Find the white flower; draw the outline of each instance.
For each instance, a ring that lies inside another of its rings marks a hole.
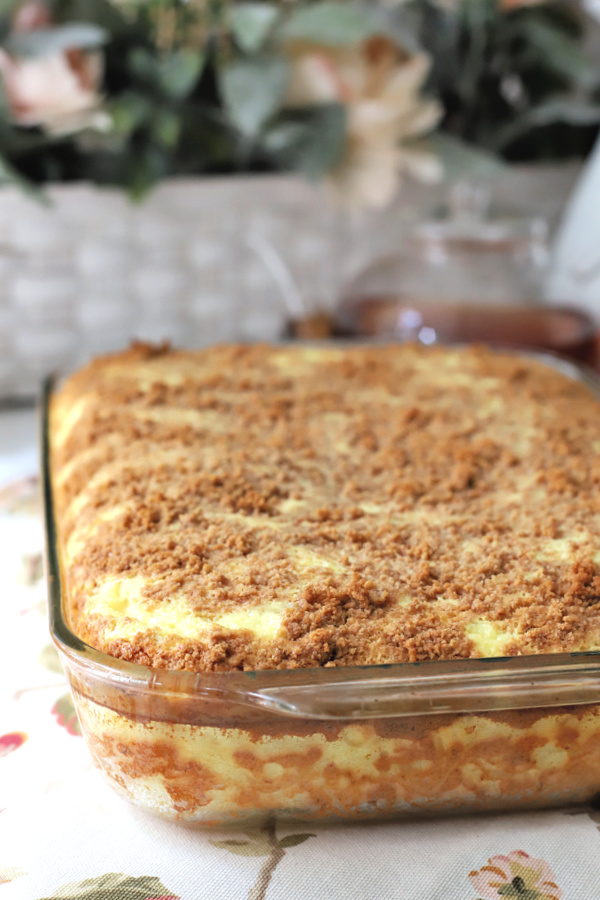
[[[440,119],[441,111],[438,102],[421,98],[421,90],[429,70],[429,57],[425,54],[405,55],[388,38],[376,37],[355,46],[340,49],[306,44],[289,46],[292,73],[287,101],[288,105],[297,106],[337,101],[346,105],[348,118],[348,141],[343,160],[330,179],[335,191],[349,204],[379,207],[389,202],[394,196],[403,173],[407,172],[422,180],[433,180],[441,174],[441,165],[433,154],[417,147],[412,141],[433,129]]]
[[[103,69],[102,54],[98,51],[86,52],[76,49],[68,50],[62,53],[36,57],[14,58],[0,48],[0,73],[13,120],[18,124],[26,126],[38,125],[51,132],[62,133],[80,129],[93,122],[100,100],[98,91]]]

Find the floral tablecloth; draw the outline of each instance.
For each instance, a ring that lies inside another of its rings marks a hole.
[[[519,900],[598,900],[600,896],[600,813],[591,807],[532,813],[329,826],[269,822],[259,829],[239,832],[210,832],[165,822],[132,807],[113,794],[93,766],[82,738],[64,675],[47,631],[46,590],[42,568],[43,535],[36,477],[24,477],[23,465],[31,466],[32,447],[2,455],[3,418],[0,413],[0,900],[76,900],[325,900],[493,900],[498,897]],[[20,480],[10,482],[10,465]]]

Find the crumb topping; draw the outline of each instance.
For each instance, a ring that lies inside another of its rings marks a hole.
[[[540,363],[481,349],[389,347],[221,346],[191,353],[138,345],[125,353],[100,359],[70,378],[53,399],[51,411],[51,460],[63,575],[71,624],[83,640],[110,654],[144,664],[197,671],[331,666],[600,649],[600,407],[587,388]]]

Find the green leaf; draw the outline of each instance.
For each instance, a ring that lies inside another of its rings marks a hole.
[[[40,664],[49,671],[55,673],[63,674],[63,670],[58,653],[52,644],[47,644],[42,650],[38,658]]]
[[[225,107],[236,127],[246,136],[255,137],[266,122],[282,104],[285,93],[288,76],[288,64],[283,60],[274,58],[259,60],[246,60],[232,63],[220,73],[220,89]]]
[[[312,833],[300,833],[298,834],[289,835],[278,841],[280,848],[285,849],[300,845],[310,838],[317,836]]]
[[[476,28],[480,28],[488,24],[493,24],[498,15],[498,0],[461,0],[459,6],[458,13],[469,30]]]
[[[17,11],[21,4],[20,0],[0,0],[0,41],[3,47],[12,31],[12,22]]]
[[[52,894],[38,900],[151,900],[156,897],[162,900],[181,900],[173,894],[155,876],[147,876],[135,877],[120,873],[108,873],[104,875],[65,885]]]
[[[239,47],[245,52],[251,54],[256,53],[262,49],[279,16],[279,9],[271,3],[250,2],[234,5],[230,10],[230,25],[231,31]]]
[[[329,45],[346,45],[360,42],[378,32],[381,26],[381,20],[375,8],[364,7],[348,0],[346,2],[332,0],[328,2],[322,2],[309,6],[295,8],[280,31],[282,38],[311,41]]]
[[[248,846],[250,842],[249,841],[245,841],[230,839],[231,840],[215,841],[209,841],[214,846],[227,849],[233,847],[235,848]]]
[[[592,126],[600,123],[600,103],[592,103],[567,97],[565,98],[556,98],[540,105],[531,111],[528,116],[531,123],[538,127],[559,122],[575,126]]]
[[[346,146],[347,130],[347,112],[342,104],[324,104],[307,110],[297,110],[287,113],[284,118],[272,125],[265,134],[262,145],[266,152],[273,157],[280,167],[302,172],[309,178],[316,179],[335,168],[341,160]]]
[[[445,179],[452,181],[467,177],[471,180],[488,179],[501,174],[505,169],[505,165],[502,160],[493,154],[467,143],[459,138],[440,132],[429,137],[426,142],[428,147],[441,159],[444,169]]]
[[[0,16],[8,16],[12,14],[21,4],[21,0],[0,0]]]
[[[498,888],[498,896],[510,900],[539,900],[542,896],[536,887],[531,888],[527,888],[524,883],[522,878],[516,878],[513,882],[507,883]]]
[[[548,68],[560,73],[578,84],[590,86],[594,83],[596,72],[595,68],[587,58],[580,41],[570,36],[548,22],[533,18],[526,18],[519,23],[518,29],[522,37],[534,48],[539,52],[541,58]]]
[[[188,96],[193,90],[197,83],[203,68],[205,60],[205,54],[199,51],[183,50],[176,51],[161,59],[146,48],[136,47],[130,52],[128,59],[129,69],[136,78],[168,99],[181,100]]]
[[[150,119],[153,111],[153,106],[149,98],[142,94],[133,91],[124,93],[114,100],[108,110],[113,122],[113,133],[127,137]]]
[[[284,119],[276,122],[267,129],[262,140],[262,146],[269,155],[274,155],[284,159],[295,152],[296,148],[306,141],[310,141],[312,136],[311,128],[304,120],[300,121],[294,120],[288,122]]]
[[[524,125],[528,128],[554,124],[558,122],[563,122],[568,125],[585,126],[598,124],[600,120],[600,103],[588,103],[583,100],[577,100],[572,97],[556,97],[543,103],[521,116],[519,131]]]
[[[179,115],[172,110],[158,108],[154,115],[151,126],[151,134],[155,141],[164,147],[170,149],[176,146],[180,136],[182,123]]]
[[[150,51],[145,48],[139,47],[134,47],[129,53],[127,58],[128,66],[132,74],[145,83],[156,84],[158,80],[158,72],[159,64],[157,59]]]
[[[270,855],[273,848],[267,841],[248,841],[226,840],[224,841],[209,841],[214,846],[226,850],[232,854],[247,857],[261,857]]]
[[[559,123],[573,127],[590,127],[600,123],[600,104],[577,100],[570,97],[559,97],[541,104],[518,117],[503,128],[499,129],[494,138],[494,145],[500,151],[535,128],[540,128]]]
[[[172,53],[162,61],[157,69],[157,75],[158,83],[165,95],[174,99],[182,99],[188,96],[196,85],[203,68],[205,60],[205,54],[199,51],[185,50],[180,50]]]
[[[462,64],[455,86],[458,94],[467,106],[474,106],[478,97],[481,93],[481,80],[484,75],[489,53],[490,35],[493,31],[493,20],[497,15],[497,0],[464,0],[461,6],[460,14],[464,21],[464,28],[469,37],[466,46],[461,52]]]
[[[153,186],[170,172],[170,163],[169,158],[158,144],[147,144],[142,149],[130,148],[128,164],[128,175],[126,179],[132,199],[136,201],[141,201]]]
[[[73,48],[84,49],[96,49],[107,41],[108,36],[105,30],[95,24],[73,22],[51,28],[28,31],[12,32],[5,44],[6,50],[15,56],[28,57],[40,57],[48,55],[54,55]]]

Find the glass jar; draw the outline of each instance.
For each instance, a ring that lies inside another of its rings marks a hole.
[[[376,336],[403,341],[414,340],[427,344],[437,342],[483,342],[548,349],[592,363],[595,354],[594,327],[590,318],[579,310],[544,306],[542,299],[548,263],[547,224],[541,219],[486,219],[475,216],[458,217],[423,223],[414,228],[396,254],[375,261],[346,287],[337,311],[337,329],[347,335]]]

